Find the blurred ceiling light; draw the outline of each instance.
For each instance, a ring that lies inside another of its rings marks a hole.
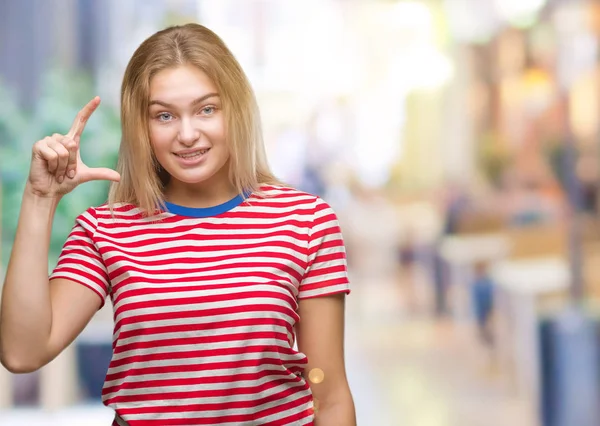
[[[378,90],[370,92],[361,97],[360,114],[357,114],[353,126],[355,134],[355,142],[352,148],[350,165],[363,185],[370,187],[377,187],[383,185],[390,178],[393,165],[400,156],[402,151],[401,134],[406,115],[403,100],[397,97],[394,92],[382,87]]]
[[[430,32],[434,25],[431,13],[428,7],[422,3],[414,1],[402,1],[397,3],[393,3],[389,9],[387,8],[382,9],[382,13],[386,14],[383,19],[388,21],[390,27],[411,28],[427,32]]]
[[[426,89],[435,89],[441,87],[451,79],[454,73],[454,68],[450,59],[444,54],[431,45],[419,45],[409,50],[398,54],[391,63],[391,71],[389,75],[389,87],[394,88],[397,93],[407,93],[414,90]]]
[[[523,75],[521,84],[518,89],[520,97],[522,97],[524,106],[527,113],[533,116],[537,116],[545,111],[550,107],[554,97],[553,84],[552,78],[545,70],[536,68],[530,68]]]
[[[414,88],[427,89],[434,89],[441,86],[450,80],[453,74],[453,65],[447,56],[437,50],[432,48],[428,49],[422,49],[414,55],[415,63],[415,67],[413,67],[413,74],[412,79]]]
[[[488,42],[499,27],[499,20],[494,10],[487,1],[479,0],[444,0],[444,9],[448,24],[449,30],[455,40],[462,42],[484,43]]]
[[[412,1],[399,1],[401,2],[383,4],[379,10],[381,14],[380,19],[382,26],[381,30],[387,33],[391,40],[389,56],[389,66],[390,72],[388,76],[389,82],[387,86],[400,95],[406,94],[415,89],[433,89],[439,87],[448,81],[453,76],[453,67],[451,61],[436,47],[436,25],[431,8],[422,2]]]
[[[548,0],[495,0],[495,6],[498,13],[502,19],[517,27],[528,27],[536,23],[537,15],[546,4]]]

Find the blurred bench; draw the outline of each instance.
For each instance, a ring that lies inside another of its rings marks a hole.
[[[459,233],[445,238],[440,247],[441,254],[451,267],[452,310],[456,319],[472,318],[469,296],[470,286],[472,282],[474,265],[485,263],[496,285],[493,323],[495,343],[494,352],[500,370],[509,378],[520,398],[528,403],[532,419],[537,417],[540,390],[539,361],[539,351],[537,335],[538,313],[545,306],[563,303],[568,300],[571,279],[568,258],[568,232],[564,225],[542,224],[533,226],[506,228],[499,219],[492,216],[476,218],[472,216],[463,222]],[[600,285],[600,261],[588,262],[586,275],[593,276]],[[600,244],[593,252],[594,258],[600,260]]]

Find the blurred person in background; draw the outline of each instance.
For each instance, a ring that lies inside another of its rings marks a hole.
[[[344,305],[349,286],[344,245],[336,214],[323,199],[280,183],[269,170],[264,151],[258,108],[251,86],[237,61],[217,34],[200,25],[190,24],[162,30],[144,41],[131,58],[123,80],[121,98],[122,139],[117,170],[87,167],[80,157],[79,142],[86,123],[100,102],[96,97],[81,110],[67,134],[49,136],[35,143],[16,236],[3,290],[0,323],[0,352],[2,364],[14,374],[34,371],[47,364],[73,342],[110,295],[114,311],[113,353],[102,392],[103,403],[116,411],[114,425],[210,424],[351,426],[356,424],[353,399],[346,377],[344,357]],[[49,238],[58,202],[78,185],[93,180],[113,180],[108,203],[88,209],[78,217],[50,279],[47,275]]]
[[[447,293],[450,282],[450,271],[448,263],[443,257],[440,250],[440,246],[444,238],[459,232],[461,224],[465,222],[465,219],[472,208],[472,203],[467,188],[459,182],[450,182],[443,190],[438,202],[442,218],[442,225],[438,236],[433,242],[430,252],[432,259],[432,279],[434,290],[434,315],[439,318],[445,317],[449,314],[448,297]]]
[[[479,337],[482,343],[489,345],[493,344],[493,339],[491,319],[493,311],[494,289],[494,284],[489,269],[490,265],[487,262],[481,261],[475,265],[474,272],[474,279],[472,284],[471,293],[472,303]]]

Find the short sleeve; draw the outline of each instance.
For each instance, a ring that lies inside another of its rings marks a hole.
[[[331,207],[318,197],[313,212],[312,226],[309,232],[308,259],[307,267],[299,288],[298,299],[304,299],[340,293],[350,294],[345,245],[337,216]]]
[[[95,243],[93,238],[97,228],[97,220],[94,209],[92,207],[76,218],[75,224],[70,233],[64,245],[55,268],[50,276],[50,280],[60,278],[71,280],[89,288],[98,294],[102,300],[102,306],[104,305],[109,289],[109,282],[108,273],[106,267]]]

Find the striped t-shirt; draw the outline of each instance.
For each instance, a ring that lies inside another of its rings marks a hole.
[[[71,279],[95,291],[103,301],[109,296],[114,310],[113,354],[102,391],[104,404],[116,411],[115,425],[143,426],[194,425],[313,425],[313,396],[303,374],[307,361],[306,355],[295,349],[294,325],[300,320],[297,311],[299,299],[349,292],[345,250],[337,217],[329,205],[318,197],[285,186],[263,186],[260,194],[252,194],[245,200],[240,196],[213,208],[187,208],[167,203],[167,210],[158,216],[144,218],[133,205],[116,205],[113,217],[107,205],[89,209],[78,217],[51,277]]]

